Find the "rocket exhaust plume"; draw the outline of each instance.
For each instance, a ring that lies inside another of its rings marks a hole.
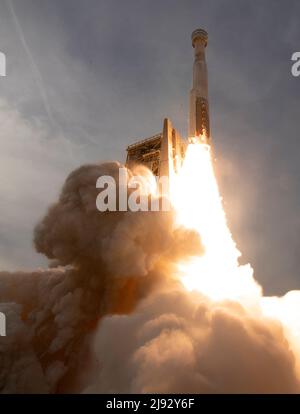
[[[262,289],[253,277],[251,265],[239,266],[238,259],[240,255],[228,227],[212,165],[211,156],[207,144],[189,144],[182,170],[173,178],[171,197],[176,215],[174,224],[178,228],[184,228],[199,234],[204,248],[201,254],[176,260],[176,266],[160,286],[139,303],[134,313],[121,317],[117,315],[106,317],[100,321],[94,340],[94,353],[102,362],[102,369],[93,375],[85,392],[200,393],[300,393],[299,321],[295,315],[299,314],[300,292],[290,292],[282,298],[267,298],[262,295]],[[126,335],[127,339],[122,347],[118,346]]]
[[[171,195],[177,215],[178,224],[198,232],[201,238],[205,251],[203,256],[196,258],[190,264],[183,263],[179,265],[184,285],[189,289],[196,289],[214,299],[248,299],[260,294],[260,287],[253,281],[251,268],[249,265],[243,266],[238,265],[239,252],[228,229],[216,180],[214,174],[210,151],[206,144],[196,143],[188,146],[184,163],[180,173],[175,177]]]
[[[256,392],[295,393],[300,391],[299,346],[299,326],[298,317],[300,292],[290,292],[282,298],[267,298],[262,296],[260,287],[254,280],[251,267],[238,265],[238,252],[226,222],[209,152],[206,144],[190,144],[182,169],[174,179],[171,196],[175,211],[168,213],[99,212],[96,208],[96,179],[102,174],[118,177],[119,163],[83,166],[69,175],[58,199],[35,230],[35,242],[37,249],[56,262],[56,268],[30,273],[0,273],[0,310],[7,315],[7,336],[1,342],[1,392],[10,392],[178,392],[221,393]],[[128,170],[128,177],[135,173]]]
[[[7,335],[0,340],[0,389],[2,393],[62,392],[155,393],[300,393],[300,291],[289,292],[281,298],[263,296],[262,289],[254,279],[251,265],[239,265],[240,254],[228,227],[211,159],[206,67],[204,52],[207,41],[207,33],[198,29],[192,36],[195,53],[193,88],[191,92],[189,143],[181,169],[171,177],[170,196],[173,210],[169,212],[98,211],[95,205],[98,193],[96,182],[100,176],[112,176],[118,185],[120,163],[115,162],[82,166],[67,177],[59,197],[34,230],[34,243],[37,251],[47,256],[51,265],[48,270],[32,272],[0,272],[0,311],[7,316]],[[127,169],[128,179],[136,174],[134,170]]]

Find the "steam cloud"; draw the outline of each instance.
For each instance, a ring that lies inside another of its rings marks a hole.
[[[106,317],[99,325],[94,344],[94,351],[102,363],[102,367],[86,392],[181,393],[292,393],[299,392],[299,384],[294,371],[294,357],[279,325],[266,319],[254,319],[238,303],[213,303],[200,295],[186,292],[179,286],[168,286],[163,291],[152,294],[139,305],[133,315]]]
[[[50,260],[51,266],[48,270],[32,272],[0,272],[0,310],[7,315],[7,336],[0,339],[0,388],[3,393],[58,392],[182,392],[217,393],[259,392],[290,393],[299,392],[300,388],[295,369],[295,357],[279,323],[263,317],[255,317],[239,304],[232,302],[212,302],[200,294],[186,291],[176,277],[175,261],[201,254],[202,246],[197,234],[191,231],[176,227],[172,212],[98,212],[95,203],[98,191],[94,185],[100,175],[111,175],[117,182],[120,163],[106,163],[98,165],[85,165],[71,173],[66,180],[57,203],[53,204],[35,230],[34,241],[37,251],[46,255]],[[128,179],[135,173],[128,170]]]

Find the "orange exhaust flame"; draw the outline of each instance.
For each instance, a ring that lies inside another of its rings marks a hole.
[[[191,140],[186,152],[186,156],[182,167],[178,174],[172,177],[170,188],[170,197],[176,212],[178,225],[193,229],[199,233],[205,249],[204,255],[192,259],[188,262],[178,263],[178,271],[182,282],[186,289],[199,291],[213,300],[235,300],[239,302],[257,315],[264,316],[277,320],[282,324],[286,337],[296,357],[297,370],[300,378],[300,291],[293,291],[288,293],[283,297],[263,297],[261,286],[256,282],[253,276],[253,270],[250,265],[240,265],[238,260],[241,255],[233,239],[227,224],[217,183],[214,173],[210,149],[208,145]]]
[[[187,289],[200,291],[213,299],[239,299],[243,300],[260,297],[261,287],[254,281],[252,269],[250,265],[239,266],[238,259],[241,255],[234,242],[228,227],[212,165],[210,147],[205,144],[196,143],[188,146],[185,159],[182,168],[171,184],[171,199],[177,213],[178,224],[195,230],[200,234],[205,250],[205,254],[188,263],[179,263],[179,269],[182,274],[182,280]]]

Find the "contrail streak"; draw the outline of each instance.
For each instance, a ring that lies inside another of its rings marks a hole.
[[[42,75],[34,59],[30,49],[26,40],[24,34],[23,30],[15,11],[12,0],[5,0],[11,13],[12,18],[24,49],[30,63],[34,78],[40,93],[46,113],[51,124],[58,129],[62,138],[62,141],[65,145],[68,154],[70,158],[74,161],[74,157],[70,143],[64,136],[59,125],[55,122],[49,102]]]
[[[36,83],[40,92],[47,115],[52,124],[55,124],[51,109],[48,100],[47,94],[43,84],[43,79],[38,67],[34,60],[33,56],[25,38],[23,30],[21,26],[18,18],[15,12],[13,4],[11,0],[6,0],[8,6],[12,16],[13,21],[15,25],[17,31],[20,37],[20,39],[26,53],[32,69]]]

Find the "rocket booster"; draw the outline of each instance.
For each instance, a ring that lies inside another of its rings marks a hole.
[[[206,31],[202,29],[198,29],[193,32],[191,37],[194,50],[193,79],[192,88],[190,92],[189,123],[189,141],[193,143],[198,142],[208,144],[210,144],[209,106],[208,103],[208,90],[207,69],[205,57],[205,49],[207,45],[208,35]]]

